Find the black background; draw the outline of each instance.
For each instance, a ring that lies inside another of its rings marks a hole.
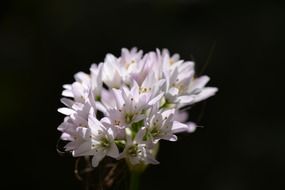
[[[202,120],[198,118],[204,104],[199,104],[190,112],[190,118],[205,127],[190,135],[180,135],[179,141],[175,143],[163,142],[158,157],[161,164],[148,169],[142,179],[142,189],[152,189],[241,190],[285,189],[285,140],[284,111],[284,56],[285,12],[284,5],[277,1],[242,1],[182,0],[172,1],[168,0],[152,1],[148,0],[110,1],[27,0],[23,1],[18,0],[0,4],[0,94],[1,134],[0,138],[1,166],[0,189],[79,189],[80,184],[73,175],[74,159],[69,157],[60,157],[55,150],[55,145],[60,133],[55,130],[64,117],[55,111],[61,106],[59,100],[61,95],[62,85],[73,81],[73,74],[79,71],[87,72],[91,63],[103,61],[105,53],[119,54],[122,47],[130,48],[136,46],[146,52],[158,48],[167,48],[172,52],[179,52],[184,60],[195,59],[197,72],[201,71],[209,57],[209,64],[204,73],[211,77],[210,85],[219,87],[219,93],[214,97],[209,99]]]

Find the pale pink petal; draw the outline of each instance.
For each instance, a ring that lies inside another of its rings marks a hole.
[[[92,165],[93,167],[97,167],[98,166],[100,161],[105,157],[105,154],[104,153],[100,151],[101,152],[98,152],[93,156],[92,161]]]
[[[198,89],[202,88],[207,84],[210,79],[209,77],[205,75],[206,76],[202,76],[198,78],[194,79],[194,81],[192,81],[191,88],[194,89],[198,88]]]
[[[189,104],[193,102],[194,100],[193,95],[183,95],[185,96],[180,96],[177,98],[180,104]]]
[[[74,97],[74,95],[71,90],[63,90],[62,92],[62,96],[69,97]]]
[[[74,103],[74,101],[70,99],[66,98],[61,98],[61,102],[66,106],[68,107],[72,107],[72,106]]]
[[[215,94],[218,90],[217,88],[213,87],[208,87],[204,88],[196,97],[195,95],[194,101],[197,102],[204,100],[214,95],[215,95]]]
[[[116,143],[112,143],[108,151],[107,155],[114,158],[118,158],[119,156],[119,151],[116,145],[114,144]]]
[[[163,97],[164,93],[162,93],[152,99],[147,103],[150,105],[154,105],[156,103]]]
[[[87,141],[83,143],[78,147],[78,148],[73,151],[73,156],[76,157],[87,155],[90,155],[91,147],[91,141]]]
[[[174,133],[178,133],[183,132],[188,130],[188,126],[185,124],[181,123],[177,121],[175,121],[173,122],[172,131]]]
[[[57,111],[65,115],[70,115],[76,113],[74,110],[64,107],[65,108],[59,108]]]
[[[83,72],[79,72],[75,74],[74,77],[76,81],[83,82],[89,81],[90,79],[89,75]]]

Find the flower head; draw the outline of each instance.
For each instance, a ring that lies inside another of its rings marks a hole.
[[[104,157],[108,156],[117,159],[125,159],[130,167],[145,166],[149,164],[159,164],[155,157],[155,152],[160,140],[177,141],[177,133],[184,132],[194,132],[197,126],[194,122],[187,122],[187,113],[180,108],[194,104],[207,98],[214,95],[218,89],[214,87],[205,87],[209,80],[209,76],[203,76],[197,77],[195,74],[194,62],[181,60],[178,54],[170,55],[168,50],[158,50],[144,54],[141,50],[134,48],[130,50],[123,48],[121,52],[121,56],[117,57],[111,54],[106,55],[104,62],[98,64],[91,64],[90,73],[79,72],[74,75],[75,81],[71,84],[64,85],[62,103],[66,106],[57,110],[65,115],[65,119],[57,129],[62,132],[61,139],[68,142],[65,147],[66,151],[71,151],[74,157],[85,156],[92,156],[92,164],[95,168]]]

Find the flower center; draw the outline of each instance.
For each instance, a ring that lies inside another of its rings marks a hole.
[[[127,122],[128,124],[132,122],[134,115],[132,114],[126,114],[125,117],[126,124]]]
[[[105,148],[108,148],[110,145],[110,143],[106,137],[102,137],[101,140],[101,141],[100,145]]]
[[[136,157],[138,152],[138,146],[136,145],[132,145],[134,146],[129,147],[127,152],[129,156],[134,157]]]
[[[156,127],[155,127],[150,131],[152,132],[150,132],[153,137],[157,137],[160,133],[160,130]]]

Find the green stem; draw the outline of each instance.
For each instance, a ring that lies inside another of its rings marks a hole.
[[[139,190],[139,183],[140,177],[140,173],[138,172],[132,171],[134,172],[130,172],[130,183],[129,190]]]

